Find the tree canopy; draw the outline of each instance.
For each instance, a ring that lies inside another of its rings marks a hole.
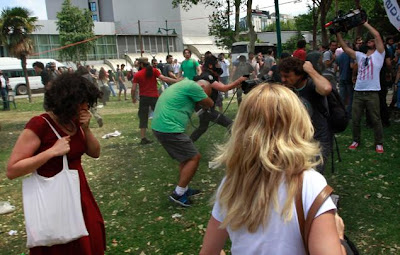
[[[76,43],[91,38],[95,36],[93,32],[94,24],[91,16],[91,12],[87,9],[82,10],[75,6],[72,6],[70,0],[65,0],[62,5],[61,11],[57,13],[57,28],[59,32],[60,36],[60,42],[61,46],[64,46]],[[60,52],[60,58],[75,61],[79,61],[83,58],[86,58],[87,53],[90,51],[93,46],[93,41],[84,43],[62,49]]]

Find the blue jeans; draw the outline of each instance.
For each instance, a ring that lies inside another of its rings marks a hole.
[[[8,94],[7,88],[1,88],[1,91],[0,91],[3,102],[3,110],[7,110],[9,109]]]

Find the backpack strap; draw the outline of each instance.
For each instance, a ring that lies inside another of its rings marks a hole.
[[[307,215],[306,220],[304,220],[304,214],[302,196],[302,191],[303,175],[300,179],[296,196],[296,209],[298,217],[300,229],[302,236],[304,246],[307,253],[309,253],[308,248],[308,242],[309,234],[311,227],[313,219],[314,221],[315,216],[322,205],[330,195],[333,191],[333,188],[328,185],[326,185],[322,191],[318,195],[311,206]]]

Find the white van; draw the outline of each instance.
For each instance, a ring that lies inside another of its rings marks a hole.
[[[21,60],[14,58],[6,57],[2,57],[0,60],[0,70],[2,70],[4,75],[9,78],[9,84],[12,90],[16,92],[16,94],[21,95],[25,95],[28,93],[24,75],[21,64]],[[30,87],[32,91],[37,90],[44,90],[44,85],[42,84],[40,75],[36,74],[32,66],[33,63],[37,61],[41,62],[45,65],[50,62],[55,62],[57,67],[66,67],[63,64],[53,59],[27,59],[27,66],[28,76]]]
[[[231,53],[232,61],[235,61],[239,56],[243,55],[247,58],[248,58],[249,48],[249,42],[247,41],[243,41],[239,42],[236,42],[232,44],[232,48]],[[254,53],[256,54],[260,52],[264,54],[266,54],[268,50],[268,49],[272,49],[275,53],[277,47],[273,44],[269,43],[255,43],[255,48]]]

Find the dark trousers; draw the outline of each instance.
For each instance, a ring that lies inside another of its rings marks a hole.
[[[339,92],[344,104],[347,105],[346,110],[351,117],[352,110],[353,92],[354,94],[353,83],[352,84],[351,80],[340,80],[339,83],[339,87],[340,91]],[[348,102],[347,100],[348,97]]]
[[[156,103],[158,98],[156,97],[154,97],[140,96],[139,107],[138,113],[140,122],[139,124],[139,128],[147,128],[148,126],[148,121],[149,115],[148,117],[149,111],[149,106],[154,111]]]
[[[7,110],[9,109],[8,94],[7,89],[5,88],[1,88],[0,90],[2,99],[3,101],[3,110]]]
[[[209,124],[210,120],[211,121],[224,127],[228,128],[232,125],[233,121],[221,113],[212,108],[210,111],[203,112],[199,117],[199,127],[193,131],[193,132],[190,137],[193,142],[197,141],[200,137],[201,135],[207,131]]]
[[[378,91],[355,91],[354,93],[352,113],[353,141],[360,143],[361,137],[361,118],[365,109],[367,110],[374,132],[375,144],[383,144],[383,131],[380,114],[380,104],[379,95]]]

